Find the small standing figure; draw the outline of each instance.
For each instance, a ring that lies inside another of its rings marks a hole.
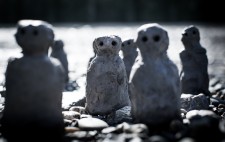
[[[185,28],[182,34],[182,38],[181,40],[184,46],[184,50],[180,53],[180,55],[182,66],[182,74],[183,72],[181,79],[182,93],[198,95],[198,94],[203,93],[208,96],[210,93],[208,89],[209,85],[208,68],[208,59],[206,53],[206,49],[201,46],[200,41],[200,34],[198,29],[194,26],[190,26],[186,28]]]
[[[167,51],[169,44],[169,38],[167,32],[160,25],[156,24],[147,24],[142,26],[138,29],[138,33],[136,41],[136,45],[140,50],[138,57],[132,68],[129,81],[130,89],[131,109],[132,115],[134,119],[137,123],[144,123],[148,125],[153,127],[158,126],[166,126],[174,119],[178,119],[180,112],[180,82],[179,77],[178,70],[175,64],[169,59],[167,55]]]
[[[2,132],[4,137],[8,139],[8,141],[26,141],[24,142],[33,141],[61,141],[64,133],[64,125],[61,106],[62,100],[62,92],[64,84],[64,71],[62,66],[58,60],[48,57],[47,52],[49,48],[53,43],[54,39],[54,34],[51,25],[46,22],[37,20],[22,20],[18,22],[18,27],[15,36],[17,43],[22,49],[23,57],[19,58],[11,59],[8,64],[6,72],[6,88],[5,107],[2,120]]]
[[[135,44],[133,39],[128,39],[130,40],[126,40],[122,43],[122,47],[121,49],[123,53],[123,59],[126,69],[126,71],[128,79],[129,79],[130,74],[131,70],[132,67],[134,63],[138,53],[137,50],[137,48]]]
[[[91,62],[87,72],[86,91],[86,108],[87,112],[93,115],[106,115],[112,112],[125,106],[129,105],[128,84],[125,67],[123,61],[118,54],[121,48],[122,41],[119,37],[115,36],[103,36],[105,37],[100,37],[94,40],[93,45],[97,55]]]
[[[64,50],[64,44],[62,40],[55,40],[53,45],[52,47],[52,51],[50,55],[50,56],[55,58],[59,60],[64,68],[65,72],[65,83],[68,83],[69,79],[69,75],[68,62],[67,55]]]

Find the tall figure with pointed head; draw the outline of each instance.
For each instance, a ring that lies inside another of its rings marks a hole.
[[[50,55],[50,56],[55,58],[59,60],[64,68],[65,72],[65,83],[68,83],[69,79],[69,75],[68,62],[67,55],[64,49],[64,42],[61,40],[55,40],[52,47],[52,51]]]
[[[167,32],[160,25],[156,24],[147,24],[142,26],[138,30],[137,37],[135,40],[136,44],[140,51],[136,61],[132,68],[129,81],[130,87],[130,94],[132,109],[132,115],[135,121],[138,122],[144,123],[150,126],[164,126],[164,124],[168,124],[171,120],[175,119],[179,116],[180,106],[180,83],[177,66],[167,57],[167,51],[169,43],[169,40]]]
[[[106,115],[112,112],[125,106],[129,105],[128,84],[125,67],[123,61],[118,54],[121,48],[122,40],[117,36],[106,36],[100,37],[95,39],[93,43],[94,49],[97,55],[91,62],[87,72],[86,89],[86,103],[87,101],[86,108],[87,112],[93,115]]]
[[[2,120],[3,137],[4,136],[10,141],[41,141],[45,140],[54,141],[61,141],[63,136],[64,128],[63,119],[61,110],[62,92],[64,84],[64,72],[63,68],[58,60],[48,57],[47,53],[48,49],[52,44],[54,40],[54,34],[51,25],[44,21],[32,20],[20,20],[18,24],[17,32],[15,36],[17,42],[22,49],[23,57],[10,60],[7,67],[6,74],[6,90],[5,107]]]
[[[182,86],[182,93],[192,94],[196,95],[200,93],[205,93],[203,94],[209,95],[210,93],[208,89],[209,85],[208,68],[208,59],[206,53],[206,49],[201,46],[200,41],[200,34],[198,28],[194,26],[190,26],[186,28],[185,28],[182,34],[182,38],[181,40],[184,46],[184,49],[180,54],[181,61],[182,65],[182,69],[183,73],[181,78]]]
[[[134,63],[138,53],[137,54],[137,49],[136,44],[135,44],[133,39],[129,39],[124,41],[123,40],[121,51],[122,49],[123,55],[123,59],[126,69],[128,80],[130,75],[131,69]]]

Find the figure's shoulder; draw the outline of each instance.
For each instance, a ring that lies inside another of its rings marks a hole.
[[[195,49],[196,51],[196,53],[201,54],[206,54],[207,50],[203,47],[200,47]]]

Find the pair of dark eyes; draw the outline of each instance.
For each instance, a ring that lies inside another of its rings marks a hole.
[[[152,37],[153,41],[157,42],[160,41],[160,36],[158,35],[156,35]],[[140,39],[144,42],[147,42],[148,41],[148,37],[146,36],[144,36]]]
[[[198,33],[195,31],[192,32],[193,36],[194,35]],[[186,33],[182,34],[185,36],[188,36],[188,34]]]
[[[25,35],[27,33],[26,29],[22,28],[22,30],[21,28],[19,32],[21,35]],[[35,28],[32,32],[33,35],[36,36],[39,34],[38,30],[36,29]]]
[[[117,44],[117,42],[115,41],[113,41],[111,42],[112,46],[116,46]],[[99,42],[99,46],[103,46],[105,44],[102,42],[103,41]]]
[[[129,41],[128,40],[127,45],[130,45],[132,43]],[[122,47],[125,46],[123,42],[122,44]]]

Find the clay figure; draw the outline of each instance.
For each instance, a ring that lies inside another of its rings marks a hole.
[[[123,55],[123,59],[126,69],[126,71],[128,79],[129,79],[131,69],[134,63],[138,53],[137,52],[137,48],[133,40],[134,39],[129,39],[124,41],[123,40],[121,51],[122,49]]]
[[[169,38],[167,32],[164,28],[157,24],[153,23],[149,24],[146,24],[138,28],[137,38],[135,40],[136,44],[140,51],[131,71],[129,82],[130,89],[131,109],[132,116],[137,123],[144,123],[150,126],[155,126],[164,125],[170,123],[173,119],[177,119],[179,117],[180,105],[180,82],[179,77],[178,70],[175,64],[169,59],[167,55],[167,51],[169,44]]]
[[[65,78],[65,82],[66,84],[69,80],[69,75],[68,62],[67,55],[65,51],[64,50],[64,44],[62,40],[55,40],[53,45],[52,47],[52,51],[50,55],[50,56],[58,59],[61,63],[64,68],[66,76]]]
[[[181,40],[184,46],[184,50],[180,53],[180,57],[182,65],[182,73],[181,79],[182,93],[197,95],[201,93],[204,93],[205,95],[209,95],[210,93],[208,89],[209,85],[208,68],[208,59],[206,53],[206,49],[201,46],[200,41],[200,34],[198,28],[194,26],[190,26],[186,28],[185,28],[182,34],[182,38]]]
[[[54,34],[51,25],[46,22],[37,20],[22,20],[18,22],[17,30],[15,37],[18,44],[22,49],[23,57],[11,59],[8,63],[6,74],[6,88],[5,107],[2,120],[2,132],[4,137],[10,141],[61,141],[64,134],[64,126],[61,108],[62,98],[62,92],[64,84],[64,79],[65,77],[63,67],[57,59],[49,58],[46,52],[52,44],[54,40]]]
[[[97,55],[91,62],[87,72],[86,89],[86,111],[93,115],[106,115],[125,106],[129,105],[128,84],[125,67],[123,61],[118,54],[121,48],[122,40],[117,36],[106,36],[100,37],[95,39],[93,43],[94,48],[97,54]]]

